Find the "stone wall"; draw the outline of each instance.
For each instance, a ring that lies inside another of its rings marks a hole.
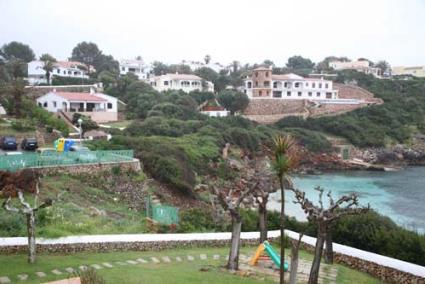
[[[202,247],[221,247],[230,245],[230,239],[225,240],[201,240],[179,241],[140,242],[116,242],[94,243],[83,243],[61,244],[37,244],[37,252],[40,253],[44,252],[49,253],[65,253],[88,252],[86,251],[95,252],[128,251],[156,251],[168,249]],[[5,246],[0,248],[0,254],[13,254],[25,252],[27,251],[27,246]],[[242,239],[241,241],[242,245],[258,245],[258,239]]]
[[[388,267],[369,261],[348,255],[343,254],[334,252],[334,261],[354,269],[368,274],[374,277],[379,279],[385,283],[410,284],[425,284],[425,278],[413,275],[409,273],[394,269],[395,268]],[[315,251],[315,247],[306,243],[302,243],[301,248],[312,253]]]
[[[112,162],[106,163],[86,164],[55,166],[41,167],[33,168],[38,172],[42,174],[48,174],[48,175],[60,173],[69,173],[73,174],[86,173],[93,173],[106,171],[110,171],[112,168],[119,167],[124,171],[129,170],[139,171],[141,168],[140,161],[137,159],[133,159],[132,161]]]

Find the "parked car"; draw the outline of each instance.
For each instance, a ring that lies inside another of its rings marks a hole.
[[[6,150],[17,150],[17,145],[16,138],[12,136],[5,136],[0,138],[0,145],[1,149]]]
[[[21,149],[25,150],[29,151],[27,150],[35,151],[38,147],[37,139],[35,138],[24,138],[21,143]]]
[[[76,152],[76,154],[78,154],[75,160],[76,162],[85,163],[93,163],[98,161],[98,159],[96,155],[86,147],[81,145],[74,145],[70,147],[70,152]]]

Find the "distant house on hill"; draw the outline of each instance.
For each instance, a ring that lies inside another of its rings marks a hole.
[[[152,87],[158,91],[175,90],[181,90],[187,93],[194,91],[205,91],[214,92],[214,84],[211,82],[205,80],[198,76],[190,74],[181,74],[175,73],[177,74],[168,74],[157,76],[150,78],[150,83]]]
[[[410,67],[398,66],[392,68],[391,73],[392,76],[406,76],[423,77],[421,78],[425,77],[425,66],[412,66]]]
[[[333,61],[329,62],[329,67],[334,69],[335,70],[353,70],[367,74],[371,74],[377,78],[381,78],[382,74],[382,70],[381,69],[376,67],[372,67],[369,61],[365,60],[358,60],[356,61],[351,61],[347,62],[341,61]]]
[[[3,106],[0,104],[0,117],[2,115],[6,115],[6,112]]]
[[[132,73],[137,76],[139,80],[145,80],[149,79],[150,71],[151,71],[151,67],[145,63],[142,59],[136,59],[132,60],[126,59],[121,59],[119,63],[120,75],[125,75],[128,73]]]
[[[224,117],[228,116],[230,112],[223,107],[218,103],[216,99],[211,99],[213,100],[209,100],[204,103],[199,107],[199,111],[203,114],[207,115],[211,117]]]
[[[101,123],[113,121],[118,121],[118,111],[117,107],[118,99],[114,97],[101,93],[96,93],[93,91],[89,93],[73,92],[57,92],[54,88],[54,90],[38,98],[37,99],[37,104],[50,112],[59,113],[67,118],[71,120],[74,113],[78,113],[90,117],[94,122]]]
[[[333,88],[333,82],[322,78],[305,78],[292,73],[283,75],[278,75],[272,74],[272,69],[267,67],[261,67],[253,70],[252,75],[245,80],[244,91],[250,99],[283,99],[294,100],[298,99],[319,100],[330,100],[338,98],[338,91]]]
[[[93,66],[88,66],[82,63],[74,61],[58,61],[53,64],[53,69],[50,75],[53,79],[54,76],[60,77],[89,79],[89,75],[88,74],[95,71]],[[30,85],[47,84],[46,71],[42,68],[44,68],[44,62],[39,60],[35,60],[28,63],[28,81]]]

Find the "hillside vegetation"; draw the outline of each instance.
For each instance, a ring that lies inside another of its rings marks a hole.
[[[377,79],[370,75],[366,75],[362,73],[345,71],[340,73],[337,80],[340,82],[357,82],[358,86],[364,88],[373,93],[376,97],[384,99],[384,105],[377,105],[355,110],[348,113],[336,116],[304,119],[296,117],[288,117],[283,119],[276,123],[277,128],[283,129],[296,127],[327,133],[346,138],[354,145],[360,147],[381,147],[393,143],[403,143],[408,141],[412,134],[419,132],[424,134],[425,130],[425,80],[421,79],[403,80],[393,80]]]

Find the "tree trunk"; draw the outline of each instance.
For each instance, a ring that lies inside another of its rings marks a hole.
[[[232,223],[232,230],[231,245],[228,262],[227,267],[230,270],[238,270],[239,254],[240,242],[241,228],[242,224],[242,220],[239,214],[235,213],[231,213]]]
[[[280,268],[280,284],[284,284],[284,239],[285,215],[285,198],[284,189],[283,178],[280,178],[281,196],[281,208],[280,223],[281,243],[280,241],[281,248],[280,252],[281,256],[280,259],[281,263]]]
[[[267,240],[268,227],[267,220],[267,207],[266,209],[267,200],[262,199],[264,200],[259,204],[259,219],[260,239],[260,243],[262,243]]]
[[[326,241],[325,258],[325,263],[329,264],[333,264],[333,248],[332,233],[330,229],[328,229],[327,233],[326,231],[325,243]]]
[[[318,232],[316,244],[314,257],[310,273],[308,284],[316,284],[318,283],[318,279],[321,260],[321,258],[323,251],[323,247],[325,240],[325,231],[322,225],[319,222],[318,227]]]
[[[32,213],[26,213],[27,222],[28,240],[28,263],[35,263],[36,257],[36,249],[35,230],[35,216],[33,211],[30,212]]]
[[[300,243],[296,244],[295,241],[294,241],[292,245],[291,252],[291,259],[290,274],[290,278],[289,283],[292,284],[296,284],[298,265],[298,257],[299,247]]]

